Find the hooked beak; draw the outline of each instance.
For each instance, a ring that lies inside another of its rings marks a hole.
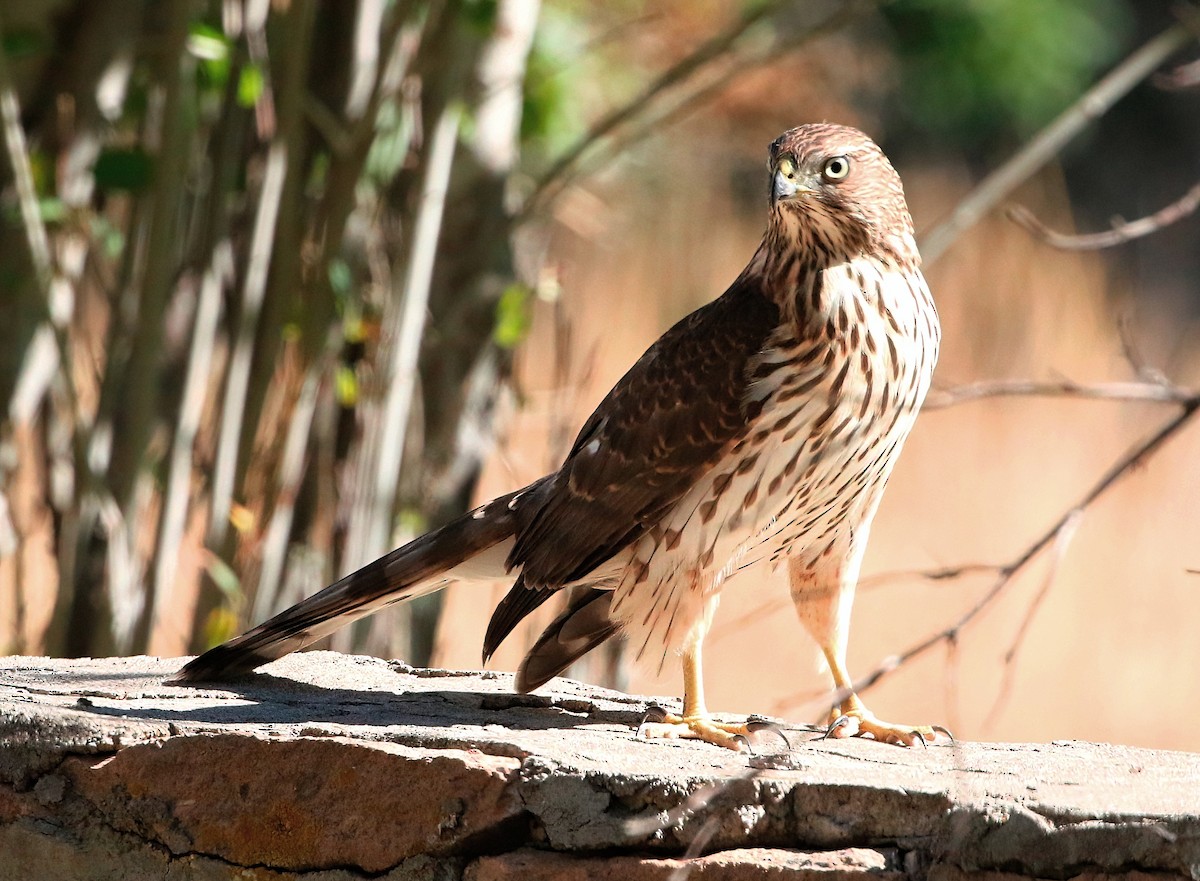
[[[780,201],[807,196],[815,191],[809,186],[803,181],[795,179],[790,179],[777,169],[772,178],[771,195],[771,204],[774,208]]]

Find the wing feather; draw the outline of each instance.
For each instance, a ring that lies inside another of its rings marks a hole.
[[[547,488],[544,503],[518,535],[508,562],[511,568],[520,567],[525,588],[555,588],[582,578],[629,545],[676,503],[724,451],[744,435],[758,405],[747,394],[751,361],[763,348],[779,320],[777,307],[749,276],[743,276],[721,297],[681,320],[647,351],[607,395],[582,428],[564,464]]]

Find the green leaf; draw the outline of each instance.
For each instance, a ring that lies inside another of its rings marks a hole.
[[[331,289],[335,294],[344,295],[349,293],[352,282],[352,273],[346,261],[340,258],[333,258],[330,262],[328,269],[328,276]]]
[[[92,217],[91,229],[94,239],[98,243],[103,254],[110,259],[116,259],[124,251],[125,239],[123,232],[102,215]]]
[[[408,154],[414,129],[412,114],[393,101],[381,106],[376,119],[376,133],[368,154],[365,166],[365,177],[371,182],[382,185],[391,182],[402,166]]]
[[[196,22],[191,25],[187,42],[187,49],[194,56],[203,61],[228,61],[230,54],[230,42],[223,32],[218,28],[203,22]]]
[[[237,90],[237,101],[240,106],[248,108],[254,106],[261,96],[265,85],[265,79],[262,69],[257,65],[252,64],[242,68],[239,78]]]
[[[62,222],[67,216],[67,209],[64,203],[59,199],[55,197],[46,197],[38,200],[39,213],[43,222],[48,224],[52,224]]]
[[[187,43],[187,50],[199,60],[198,73],[200,83],[218,91],[223,88],[228,79],[232,61],[232,44],[220,28],[198,21],[191,26]]]
[[[359,397],[359,387],[357,375],[353,368],[348,365],[343,364],[338,366],[335,375],[335,396],[338,404],[344,408],[351,408],[356,405]]]
[[[1009,133],[1024,137],[1042,125],[1077,97],[1106,66],[1121,55],[1132,31],[1132,17],[1127,4],[1119,0],[978,0],[909,0],[883,5],[881,13],[894,32],[905,100],[892,103],[891,112],[929,138],[929,132],[940,132],[968,144],[984,145]]]
[[[492,336],[494,342],[501,347],[507,349],[515,348],[527,335],[532,322],[532,310],[531,305],[532,293],[529,288],[519,283],[513,283],[502,293],[496,307],[496,318]]]
[[[152,159],[145,151],[139,148],[107,149],[101,152],[96,162],[93,172],[97,185],[103,189],[113,191],[141,192],[146,190],[151,182],[153,167]]]
[[[242,596],[242,590],[239,577],[233,568],[219,557],[214,554],[207,557],[207,574],[224,597],[231,602],[238,602]]]
[[[428,531],[428,520],[420,510],[412,507],[403,507],[397,512],[396,527],[405,535],[416,535]]]
[[[205,638],[205,644],[210,647],[219,645],[235,635],[238,630],[238,622],[237,617],[230,608],[220,607],[211,611],[205,620],[203,630]]]
[[[484,34],[490,33],[494,27],[498,10],[498,0],[465,0],[461,7],[461,13],[468,24],[478,32]]]
[[[9,61],[13,61],[33,56],[42,52],[46,49],[48,44],[44,34],[31,29],[14,29],[5,31],[0,42],[0,47]]]

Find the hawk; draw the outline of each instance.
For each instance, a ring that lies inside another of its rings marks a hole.
[[[841,698],[831,713],[829,733],[911,745],[949,736],[941,727],[891,724],[874,717],[856,696],[845,660],[851,607],[870,527],[887,481],[930,384],[941,336],[937,313],[924,278],[900,179],[879,146],[858,130],[838,125],[813,123],[787,131],[769,146],[769,212],[766,233],[749,263],[724,294],[681,320],[648,349],[593,411],[558,470],[409,543],[191,662],[175,678],[182,683],[217,680],[248,672],[377,609],[439,589],[452,580],[488,580],[515,575],[515,584],[493,612],[482,649],[485,662],[518,622],[563,588],[574,587],[567,604],[524,657],[514,680],[518,691],[537,689],[595,646],[620,633],[641,659],[682,656],[683,714],[642,727],[651,736],[699,738],[729,748],[742,747],[749,725],[716,722],[705,709],[701,650],[724,586],[754,564],[785,565],[799,616],[822,650]]]

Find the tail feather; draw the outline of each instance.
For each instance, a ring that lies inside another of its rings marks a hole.
[[[566,608],[545,630],[523,660],[516,675],[515,690],[525,693],[536,689],[564,671],[573,662],[620,631],[621,625],[610,617],[611,590],[588,588],[578,590]]]
[[[226,679],[242,675],[270,661],[297,650],[378,609],[440,589],[450,581],[459,578],[500,578],[505,574],[505,561],[520,523],[521,512],[516,500],[543,483],[539,482],[520,491],[499,498],[395,550],[243,634],[192,659],[171,681],[179,684]]]
[[[484,638],[482,653],[483,664],[488,662],[503,641],[521,621],[557,592],[556,588],[544,587],[532,588],[527,585],[522,576],[518,578],[513,586],[493,611]]]

